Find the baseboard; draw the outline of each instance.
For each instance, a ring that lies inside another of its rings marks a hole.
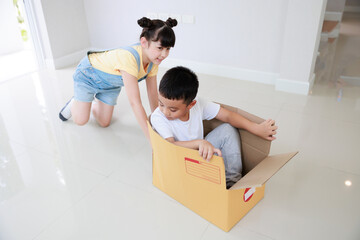
[[[322,32],[321,35],[321,40],[331,38],[338,38],[338,37],[340,33],[340,23],[338,23],[336,27],[330,32]]]
[[[311,77],[309,82],[297,81],[293,80],[285,79],[280,78],[276,80],[275,89],[279,91],[281,91],[298,94],[304,95],[308,95],[310,90],[311,90],[314,83],[315,75],[314,73]]]
[[[84,49],[82,50],[81,50],[65,56],[53,59],[53,65],[54,69],[59,69],[70,66],[75,65],[84,57],[89,49]]]
[[[309,89],[307,94],[312,92],[312,88],[313,88],[315,81],[316,75],[314,72],[310,78],[309,83]]]
[[[325,13],[324,20],[331,21],[337,21],[341,22],[342,18],[342,12],[332,12],[328,11],[326,12]]]
[[[343,79],[346,83],[351,85],[360,86],[360,77],[344,76],[340,76],[340,79]]]
[[[217,76],[236,79],[249,81],[267,84],[274,85],[277,78],[278,74],[274,73],[264,72],[251,70],[222,65],[207,63],[193,61],[187,60],[175,59],[167,58],[161,65],[161,67],[170,68],[177,66],[182,66],[187,67],[194,71],[194,72],[199,73]]]
[[[185,60],[167,58],[160,66],[166,68],[171,68],[177,66],[184,66],[189,68],[195,72],[205,74],[223,77],[236,79],[255,82],[266,84],[275,85],[275,89],[281,91],[300,94],[307,95],[314,81],[315,73],[311,78],[309,82],[296,81],[292,80],[278,78],[278,74],[274,73],[264,72],[221,65]],[[46,59],[47,66],[53,65],[55,69],[61,68],[76,64],[84,56],[85,56],[88,49],[84,49],[75,53],[59,58],[55,59],[52,61]]]

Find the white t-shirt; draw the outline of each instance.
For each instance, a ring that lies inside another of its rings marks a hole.
[[[209,101],[204,100],[200,98],[196,98],[196,104],[190,109],[188,121],[182,121],[179,119],[172,120],[168,120],[158,107],[152,114],[150,118],[151,123],[153,127],[164,139],[174,137],[175,141],[187,141],[199,139],[204,139],[203,120],[210,120],[216,117],[220,109],[220,105]]]

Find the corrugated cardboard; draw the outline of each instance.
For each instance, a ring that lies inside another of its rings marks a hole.
[[[265,182],[270,178],[285,164],[294,156],[297,152],[272,156],[268,156],[270,149],[271,142],[254,135],[244,130],[239,130],[241,139],[243,164],[243,177],[235,184],[230,189],[226,189],[225,170],[223,159],[217,156],[213,156],[209,163],[202,159],[199,155],[198,151],[177,146],[165,140],[152,129],[149,124],[149,129],[153,152],[153,184],[158,188],[185,206],[225,231],[228,231],[258,203],[264,196]],[[236,108],[224,105],[222,107],[235,111],[251,121],[259,123],[265,120]],[[222,122],[216,120],[204,121],[204,130],[205,134],[212,130]]]

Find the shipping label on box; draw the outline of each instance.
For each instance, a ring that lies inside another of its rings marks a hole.
[[[239,130],[241,141],[243,168],[243,177],[229,189],[226,189],[226,180],[224,163],[222,158],[218,156],[213,156],[209,162],[202,159],[197,150],[190,149],[177,146],[167,141],[155,132],[148,123],[153,153],[153,184],[158,188],[185,206],[225,231],[228,231],[243,217],[264,197],[265,183],[270,178],[298,152],[295,152],[272,156],[268,156],[270,149],[271,142],[263,139],[248,132],[243,130]],[[235,111],[250,120],[254,122],[260,123],[265,120],[236,108],[224,105],[222,107]],[[221,123],[219,120],[204,121],[204,130],[205,134],[212,130]]]

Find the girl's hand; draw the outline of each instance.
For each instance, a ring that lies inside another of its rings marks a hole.
[[[204,160],[209,161],[212,157],[214,153],[217,153],[221,158],[221,151],[213,146],[211,143],[205,140],[202,140],[199,145],[199,152],[200,156],[202,156]]]
[[[267,140],[269,140],[271,141],[276,139],[277,138],[273,136],[278,132],[275,131],[279,128],[275,125],[275,121],[271,119],[269,119],[259,124],[258,125],[257,135]]]

